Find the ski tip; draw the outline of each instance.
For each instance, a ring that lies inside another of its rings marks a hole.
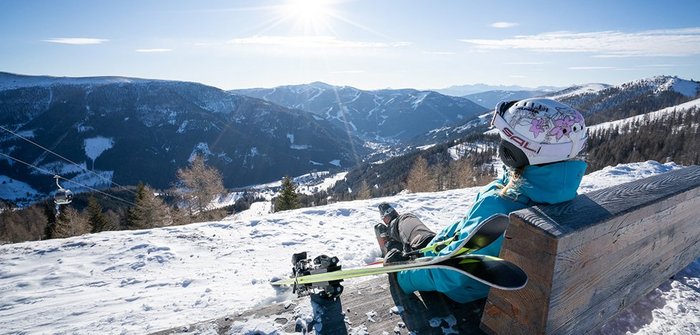
[[[288,278],[284,278],[276,277],[277,276],[270,278],[270,284],[273,286],[279,286],[292,285],[293,283],[293,279]]]

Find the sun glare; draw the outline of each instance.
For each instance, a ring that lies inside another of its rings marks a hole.
[[[332,12],[330,8],[330,4],[328,0],[290,0],[284,7],[285,15],[294,21],[296,25],[303,27],[306,33],[312,32],[317,33],[327,27],[329,18],[332,16]]]

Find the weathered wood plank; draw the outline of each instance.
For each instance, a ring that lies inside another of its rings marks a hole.
[[[551,306],[559,306],[550,313],[550,317],[553,321],[550,327],[557,328],[570,319],[582,314],[585,310],[603,303],[607,300],[615,300],[616,292],[620,292],[639,282],[644,282],[648,290],[655,288],[676,272],[668,273],[661,271],[661,267],[681,269],[694,260],[700,253],[690,254],[687,260],[677,259],[682,262],[678,266],[674,262],[668,263],[672,255],[676,255],[687,250],[693,251],[693,245],[688,243],[675,244],[671,235],[676,225],[659,233],[648,236],[624,250],[624,254],[618,253],[619,258],[602,258],[590,261],[590,265],[569,276],[554,277],[561,279],[553,283],[550,299]],[[691,222],[684,226],[690,229],[698,229],[700,225]],[[642,296],[648,292],[642,292],[637,296]],[[643,258],[645,262],[638,262]]]
[[[694,166],[579,196],[571,202],[549,206],[537,206],[511,213],[511,225],[506,233],[511,238],[505,240],[500,256],[521,266],[529,275],[530,281],[524,289],[510,292],[491,290],[481,325],[488,333],[531,334],[580,334],[593,330],[625,307],[662,283],[700,255],[700,167]]]
[[[548,303],[551,287],[552,273],[550,269],[555,267],[556,245],[547,233],[537,229],[519,217],[511,216],[511,220],[500,256],[520,266],[528,275],[528,283],[523,289],[514,291],[491,290],[485,308],[481,326],[487,333],[496,334],[509,334],[515,326],[524,334],[528,333],[527,329],[536,329],[544,327],[546,320],[546,307]],[[527,304],[522,302],[532,302]]]
[[[326,309],[322,312],[316,310],[313,316],[324,318],[320,334],[329,334],[338,335],[356,332],[374,334],[440,334],[450,333],[484,335],[479,326],[485,299],[467,304],[457,304],[438,292],[422,292],[418,294],[404,294],[398,287],[393,276],[379,276],[372,279],[346,285],[344,292],[338,301],[324,304]],[[313,308],[309,297],[303,297],[288,302],[268,305],[221,318],[153,333],[155,335],[188,334],[202,332],[224,334],[235,333],[237,325],[262,321],[284,333],[305,332],[312,334],[317,333],[315,329],[308,327],[301,329],[298,324],[310,326],[308,318]]]
[[[647,281],[645,276],[639,275],[640,276],[630,278],[628,282],[624,285],[618,285],[617,290],[607,293],[612,297],[623,297],[619,299],[605,299],[578,314],[578,318],[570,318],[553,332],[557,334],[584,334],[581,331],[581,319],[593,325],[584,333],[593,332],[614,316],[619,312],[635,302],[653,290],[659,287],[660,283],[656,282]],[[658,277],[662,279],[662,283],[667,280],[679,271],[677,268],[677,263],[684,263],[688,264],[697,258],[700,253],[700,241],[687,249],[672,250],[673,255],[665,255],[657,267],[649,270],[658,273]]]

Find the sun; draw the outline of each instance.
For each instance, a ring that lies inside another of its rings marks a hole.
[[[334,15],[331,8],[331,1],[327,0],[289,0],[283,7],[284,16],[292,20],[297,27],[303,28],[305,33],[318,33],[328,27],[330,18]]]

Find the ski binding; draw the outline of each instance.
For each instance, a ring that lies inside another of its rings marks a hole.
[[[307,257],[307,252],[300,253],[295,253],[292,257],[294,285],[293,286],[293,291],[299,297],[313,294],[317,294],[328,299],[333,299],[341,295],[343,291],[343,286],[339,283],[343,280],[338,280],[301,284],[297,282],[296,278],[314,274],[318,274],[342,270],[339,264],[339,260],[336,256],[331,257],[324,255],[317,256],[313,260]]]

